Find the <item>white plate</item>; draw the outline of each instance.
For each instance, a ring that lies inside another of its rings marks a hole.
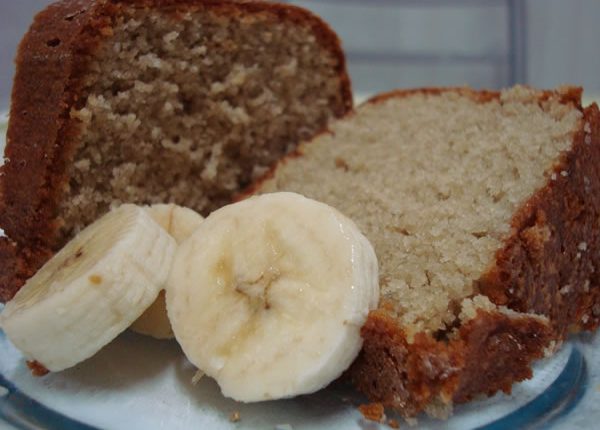
[[[190,383],[194,370],[185,359],[175,341],[158,341],[128,332],[123,334],[95,356],[72,369],[40,378],[32,377],[22,357],[0,330],[0,428],[39,429],[77,430],[94,428],[115,429],[216,429],[368,429],[385,428],[362,418],[356,407],[366,400],[340,382],[318,393],[289,400],[247,404],[237,403],[222,396],[216,383],[205,377],[195,386]],[[554,357],[535,363],[534,379],[515,385],[512,395],[499,394],[494,397],[457,406],[452,417],[444,422],[419,417],[419,429],[457,429],[482,428],[491,429],[549,427],[556,429],[595,428],[600,420],[600,336],[585,334],[571,339]],[[228,418],[234,412],[239,412],[241,421],[233,424]],[[0,150],[3,146],[5,125],[0,122]]]

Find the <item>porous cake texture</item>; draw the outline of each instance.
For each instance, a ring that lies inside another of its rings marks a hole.
[[[1,300],[9,299],[21,283],[67,240],[114,205],[126,202],[148,204],[166,201],[186,206],[205,214],[231,201],[232,195],[263,174],[278,159],[295,148],[297,142],[324,128],[331,118],[342,115],[352,108],[351,94],[343,55],[337,37],[325,23],[305,10],[293,6],[260,2],[179,0],[65,0],[52,5],[38,15],[19,48],[1,189],[0,225],[10,238],[0,242],[2,261]]]
[[[435,414],[455,401],[465,401],[480,393],[492,393],[500,389],[509,391],[512,382],[530,376],[530,360],[541,356],[551,340],[560,341],[570,328],[594,329],[600,320],[600,290],[595,272],[599,253],[600,177],[599,117],[597,105],[582,109],[578,88],[542,92],[520,86],[498,93],[463,89],[402,91],[377,97],[312,141],[299,146],[296,156],[284,160],[257,187],[259,192],[293,191],[330,204],[354,220],[373,244],[379,260],[382,299],[380,309],[372,313],[363,331],[366,346],[351,372],[356,385],[373,399],[410,416],[428,407]]]

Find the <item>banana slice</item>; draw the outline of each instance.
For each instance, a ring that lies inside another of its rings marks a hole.
[[[113,210],[82,231],[38,271],[6,305],[0,317],[0,324],[11,341],[28,358],[36,361],[51,371],[59,371],[70,367],[90,357],[128,327],[156,298],[168,275],[176,247],[174,239],[155,222],[142,207],[127,204]]]
[[[153,337],[157,339],[171,339],[174,337],[170,322],[168,318],[165,300],[165,291],[162,289],[156,299],[130,327],[130,329],[137,333]]]
[[[376,308],[379,294],[377,261],[373,248],[353,222],[331,207],[294,193],[275,193],[252,198],[220,209],[211,214],[177,250],[166,290],[167,308],[175,336],[190,361],[209,376],[215,378],[226,396],[246,402],[283,398],[313,392],[325,386],[340,375],[353,361],[362,346],[360,331],[370,309]]]
[[[201,215],[190,209],[172,204],[157,204],[145,208],[151,218],[170,234],[178,244],[191,235],[204,219]],[[173,338],[173,334],[167,314],[165,300],[165,294],[163,290],[151,306],[134,322],[130,328],[134,331],[138,333],[151,336],[158,339],[168,339]]]

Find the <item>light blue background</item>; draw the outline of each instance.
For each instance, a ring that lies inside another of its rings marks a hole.
[[[509,28],[507,8],[509,0],[295,0],[290,2],[306,6],[318,12],[340,33],[349,56],[355,92],[375,92],[400,87],[467,84],[477,87],[502,87],[508,82],[506,56],[508,48]],[[600,0],[524,0],[525,6],[526,36],[524,42],[527,61],[523,81],[541,87],[553,87],[561,84],[570,83],[584,86],[588,95],[600,94]],[[28,27],[35,13],[51,2],[50,0],[0,0],[0,111],[7,108],[14,70],[13,61],[18,42]],[[360,55],[378,53],[399,55],[399,61],[384,61],[360,60]]]

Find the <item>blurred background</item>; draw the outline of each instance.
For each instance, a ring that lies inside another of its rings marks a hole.
[[[403,87],[455,85],[468,85],[478,88],[501,88],[517,83],[525,83],[540,87],[551,87],[569,83],[583,86],[588,99],[600,97],[600,0],[301,0],[287,1],[312,10],[329,22],[341,37],[347,55],[355,94],[362,95]],[[14,69],[13,61],[17,45],[35,13],[53,0],[0,0],[0,111],[8,108],[10,91]]]

